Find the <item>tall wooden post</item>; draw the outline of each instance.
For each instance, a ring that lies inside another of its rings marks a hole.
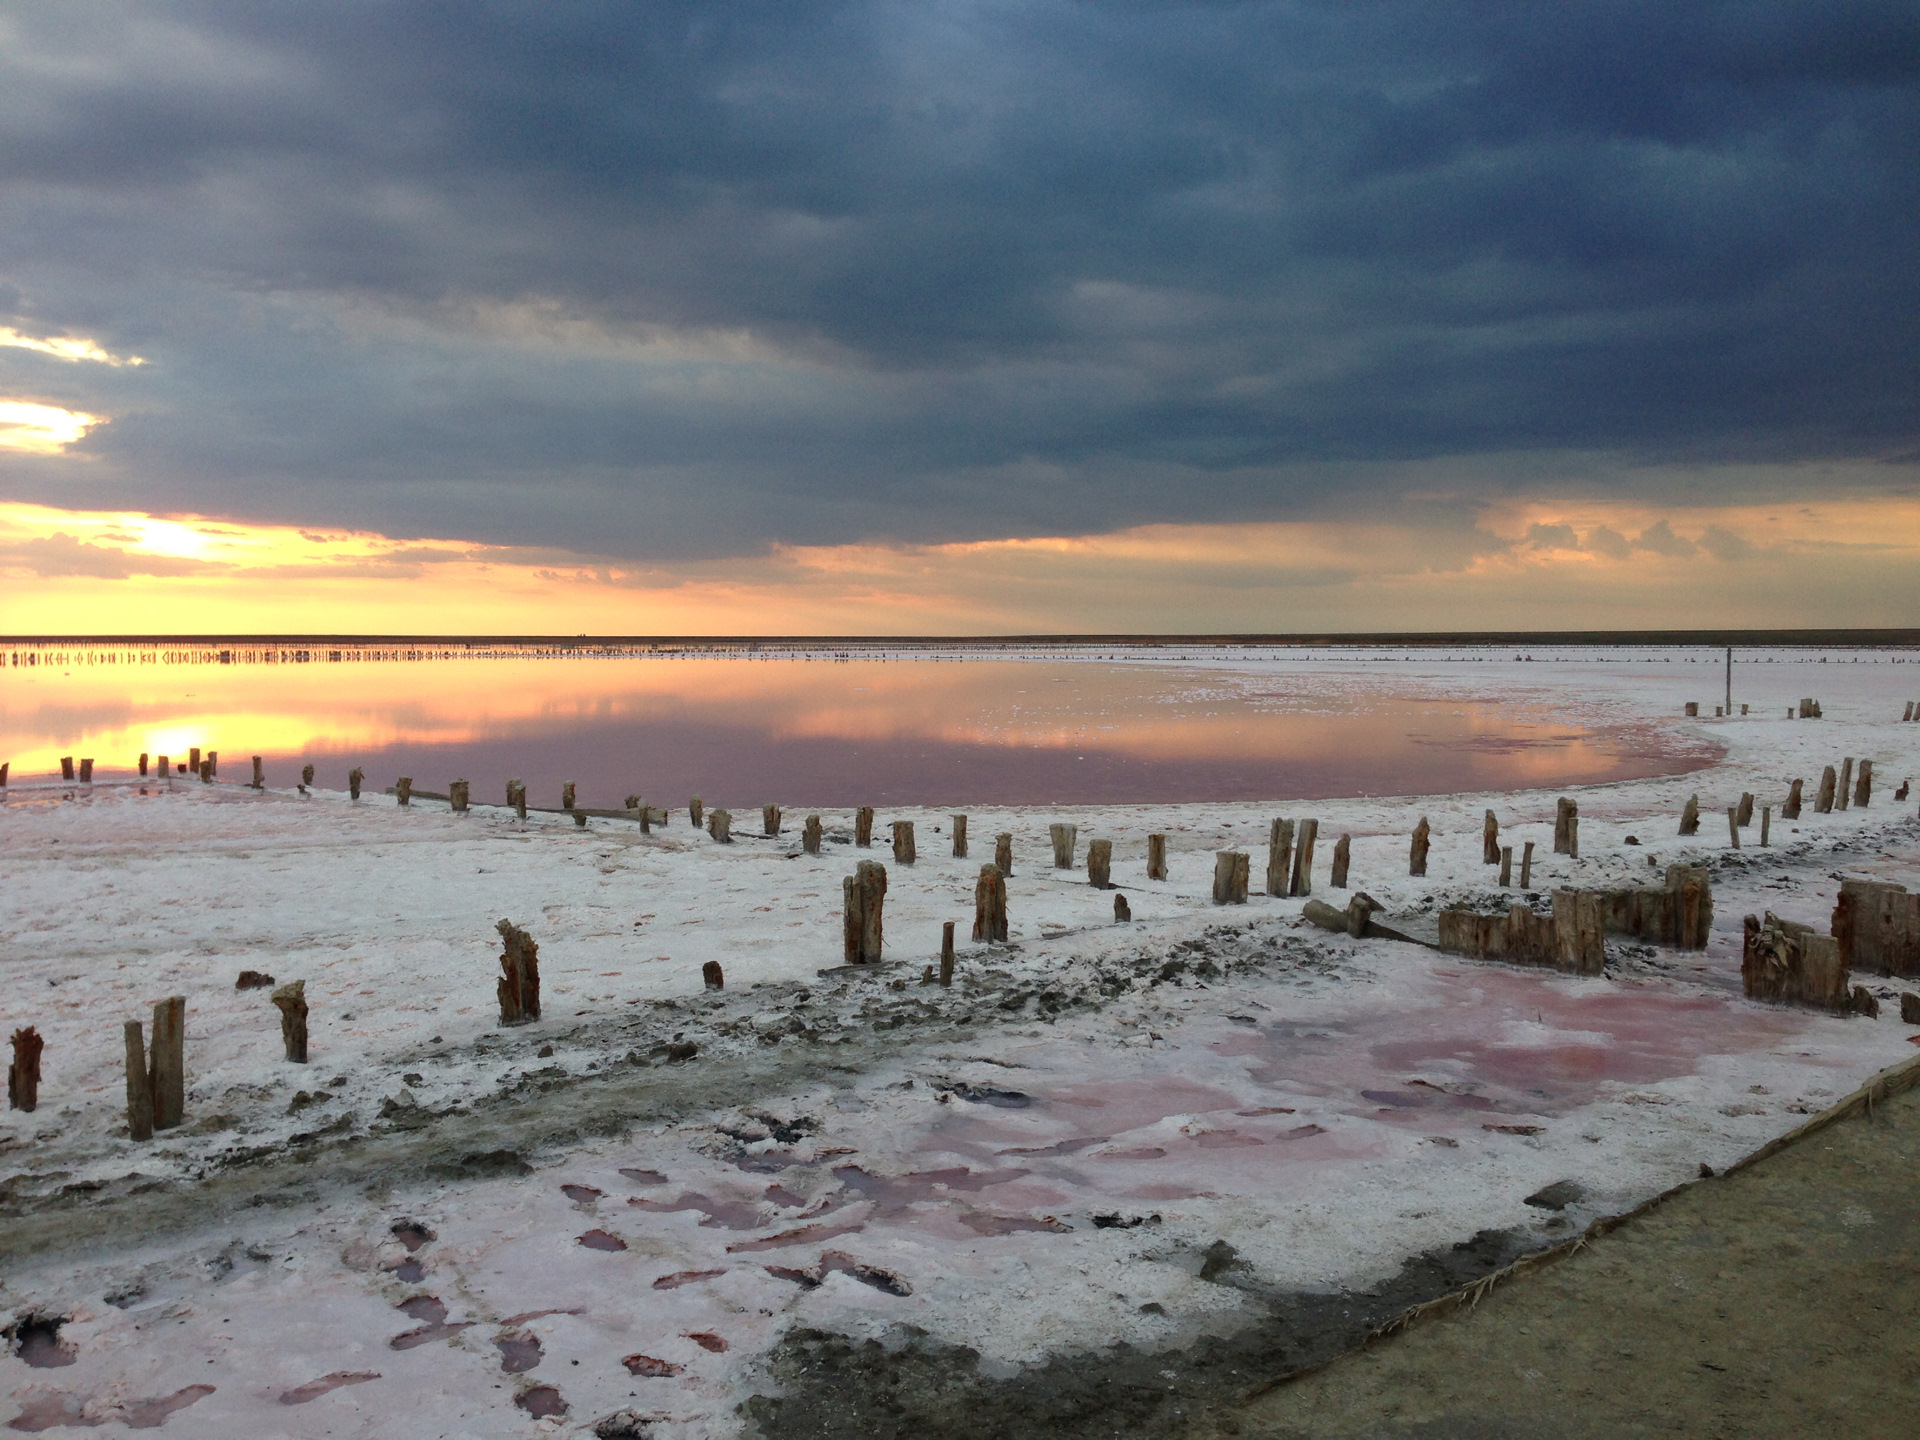
[[[913,865],[917,858],[914,821],[895,821],[891,823],[893,857],[896,863],[902,865]]]
[[[763,835],[773,837],[780,835],[783,813],[781,807],[776,804],[763,805]]]
[[[1836,808],[1843,811],[1849,808],[1854,762],[1853,757],[1844,757],[1838,779],[1835,800]]]
[[[308,1063],[308,1005],[304,997],[304,980],[277,987],[270,995],[271,1003],[281,1011],[281,1024],[285,1059],[290,1063]]]
[[[76,777],[74,760],[73,756],[63,756],[60,760],[63,781],[69,782],[74,781]]]
[[[950,920],[943,923],[942,939],[939,966],[939,983],[943,986],[951,986],[955,962],[955,922]]]
[[[252,757],[252,776],[249,787],[258,791],[265,788],[263,764],[263,757],[256,755]],[[213,773],[209,764],[208,774]]]
[[[731,844],[731,812],[723,808],[717,808],[708,813],[708,831],[713,840],[722,844]]]
[[[1164,833],[1150,833],[1147,837],[1147,879],[1165,881],[1167,875],[1166,862],[1166,837]]]
[[[91,784],[93,777],[93,759],[88,757],[82,757],[79,763],[79,779],[81,783]]]
[[[1073,869],[1077,835],[1077,827],[1071,824],[1056,822],[1050,824],[1049,829],[1055,868]]]
[[[807,854],[816,856],[820,854],[823,837],[823,828],[820,815],[812,814],[807,817],[803,828],[802,839],[803,851]]]
[[[313,786],[315,777],[315,767],[311,762],[303,765],[300,784],[304,788],[309,788]]]
[[[1737,812],[1737,824],[1743,827],[1751,824],[1755,798],[1752,792],[1744,792],[1741,796],[1736,808]]]
[[[364,781],[364,773],[361,768],[356,767],[349,771],[349,779],[350,799],[356,801],[360,799],[362,785]]]
[[[1111,865],[1112,843],[1111,839],[1094,839],[1089,842],[1087,857],[1087,870],[1090,886],[1101,889],[1111,889],[1110,871]]]
[[[1574,821],[1577,814],[1577,803],[1567,797],[1561,797],[1557,803],[1554,836],[1554,852],[1572,854],[1574,845],[1573,832]]]
[[[199,771],[199,777],[203,784],[212,784],[215,774],[213,761],[209,759],[203,759]]]
[[[954,858],[968,858],[968,816],[964,814],[952,814],[950,818],[952,826],[952,854]]]
[[[1824,767],[1815,802],[1816,813],[1825,814],[1833,811],[1837,784],[1837,772],[1832,765]]]
[[[994,866],[1004,878],[1011,878],[1014,873],[1012,844],[1013,838],[1011,832],[999,832],[995,838],[995,853]]]
[[[1683,809],[1678,832],[1683,837],[1697,835],[1699,827],[1699,798],[1696,792],[1690,796]]]
[[[218,750],[207,750],[203,762],[203,769],[208,777],[217,777],[218,771]]]
[[[1763,806],[1761,810],[1761,819],[1759,844],[1763,847],[1768,847],[1770,843],[1770,828],[1771,806]]]
[[[1426,873],[1430,838],[1430,826],[1427,818],[1423,815],[1413,831],[1410,849],[1410,865],[1409,874],[1413,877],[1424,877]]]
[[[158,775],[171,780],[175,772],[174,771],[169,757],[165,755],[159,755],[156,762],[156,770]],[[5,767],[0,767],[0,772],[3,772]],[[0,783],[5,783],[1,779]]]
[[[188,766],[188,773],[198,775],[201,771],[201,752],[198,746],[190,747]]]
[[[1499,842],[1499,825],[1495,811],[1490,809],[1485,811],[1483,825],[1483,864],[1499,864],[1501,856],[1501,848]]]
[[[397,779],[395,790],[397,802],[400,806],[409,806],[412,788],[412,781],[411,777],[402,776]]]
[[[576,782],[570,781],[563,783],[561,808],[566,811],[573,811],[576,807]]]
[[[976,885],[975,895],[976,907],[972,936],[974,942],[1007,943],[1008,936],[1006,876],[997,865],[982,866]]]
[[[1512,881],[1512,871],[1513,847],[1509,845],[1501,848],[1499,877],[1498,884],[1503,888],[1510,888]]]
[[[877,963],[882,957],[884,940],[883,929],[883,910],[887,884],[886,868],[877,862],[860,861],[854,874],[843,879],[845,961],[849,964]]]
[[[1213,889],[1213,903],[1218,904],[1245,904],[1247,899],[1250,864],[1249,857],[1243,852],[1233,851],[1216,852],[1216,866]]]
[[[149,773],[149,756],[147,752],[142,752],[139,757],[138,764],[138,773],[141,778],[147,778]]]
[[[501,1026],[514,1026],[538,1020],[541,1010],[537,944],[527,932],[503,918],[495,926],[503,941],[503,950],[499,958],[500,974],[496,982]]]
[[[1336,889],[1347,889],[1351,839],[1350,834],[1343,833],[1336,842],[1333,852],[1330,879],[1330,887]]]
[[[1524,843],[1521,873],[1519,885],[1522,890],[1529,890],[1531,886],[1531,865],[1535,842],[1529,841]]]
[[[1726,675],[1725,710],[1727,715],[1731,716],[1733,712],[1731,697],[1732,662],[1733,663],[1731,644],[1726,649]]]
[[[176,996],[157,1002],[153,1009],[149,1078],[155,1131],[179,1126],[184,1117],[184,997]]]
[[[1311,895],[1311,875],[1315,845],[1317,838],[1317,819],[1310,818],[1300,821],[1289,888],[1289,893],[1296,896]]]
[[[1729,825],[1731,848],[1741,849],[1737,806],[1730,806],[1726,812]]]
[[[150,1140],[154,1133],[154,1109],[148,1060],[140,1021],[131,1020],[124,1023],[126,1096],[130,1139],[137,1141]]]
[[[699,795],[695,795],[690,798],[689,807],[690,824],[697,830],[703,828],[704,818],[704,807],[702,799]]]
[[[11,1038],[12,1056],[8,1074],[8,1102],[10,1108],[32,1113],[37,1107],[37,1093],[41,1075],[41,1057],[45,1043],[35,1027],[29,1026],[14,1030]]]
[[[514,810],[517,817],[524,820],[526,815],[526,800],[525,785],[522,780],[516,778],[508,780],[506,788],[507,805]]]
[[[464,779],[457,779],[449,783],[449,799],[451,808],[454,812],[463,813],[468,812],[470,800],[470,783]]]
[[[861,847],[870,847],[872,842],[872,833],[875,819],[873,806],[859,806],[855,813],[855,845]]]
[[[1288,895],[1291,881],[1294,823],[1291,819],[1275,818],[1270,822],[1269,851],[1265,880],[1265,893],[1274,896]]]
[[[1873,761],[1869,759],[1863,759],[1859,762],[1858,773],[1853,796],[1853,805],[1863,808],[1869,805],[1872,787]]]

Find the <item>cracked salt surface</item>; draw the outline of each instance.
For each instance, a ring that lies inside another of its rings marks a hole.
[[[870,975],[837,971],[837,883],[853,851],[790,858],[791,838],[717,848],[683,830],[658,838],[184,785],[11,796],[0,832],[10,995],[30,994],[49,1051],[41,1111],[0,1128],[0,1191],[13,1235],[0,1288],[10,1323],[56,1315],[67,1365],[1,1359],[21,1427],[142,1421],[208,1435],[517,1435],[632,1410],[664,1437],[729,1434],[781,1339],[805,1328],[889,1341],[906,1325],[977,1352],[988,1375],[1122,1341],[1166,1351],[1249,1323],[1272,1293],[1367,1287],[1418,1254],[1507,1227],[1543,1242],[1755,1148],[1913,1049],[1889,1006],[1877,1022],[1755,1006],[1737,998],[1739,917],[1763,906],[1821,923],[1839,871],[1911,878],[1920,828],[1887,805],[1808,819],[1770,853],[1653,840],[1657,861],[1716,860],[1714,943],[1701,955],[1616,945],[1608,979],[1571,979],[1301,929],[1297,902],[1258,897],[1242,911],[1206,904],[1214,844],[1265,819],[1230,807],[1128,807],[983,816],[975,830],[1016,832],[1015,949],[965,948],[954,989],[918,984],[919,954],[968,903],[979,859],[890,867],[888,941],[913,960]],[[1829,721],[1702,726],[1730,747],[1716,771],[1581,792],[1584,860],[1536,855],[1539,885],[1654,874],[1623,835],[1661,836],[1687,794],[1776,787],[1841,753],[1870,754],[1890,784],[1920,756],[1920,727],[1878,723],[1896,681],[1849,666],[1848,685],[1821,684]],[[1491,888],[1479,858],[1479,811],[1498,808],[1508,839],[1547,838],[1552,794],[1317,802],[1323,835],[1354,832],[1354,882],[1403,910]],[[118,1137],[117,1023],[172,992],[188,994],[189,1130],[141,1147]],[[523,1031],[492,1028],[492,919],[532,924],[542,949],[547,1018]],[[1045,824],[1062,813],[1115,845],[1137,923],[1110,925],[1110,898],[1044,866]],[[309,980],[315,1063],[286,1067],[264,997],[230,989],[241,967]],[[1436,823],[1432,874],[1405,879],[1405,834],[1420,813]],[[1147,828],[1174,833],[1171,882],[1139,875]],[[703,960],[722,959],[733,989],[701,991]]]

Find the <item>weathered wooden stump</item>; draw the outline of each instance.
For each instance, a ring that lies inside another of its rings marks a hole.
[[[74,756],[63,756],[60,760],[63,781],[74,781],[76,777]]]
[[[1554,835],[1554,853],[1573,854],[1572,826],[1574,818],[1577,814],[1577,804],[1569,797],[1560,797],[1557,802]]]
[[[1853,757],[1844,757],[1838,778],[1834,803],[1836,808],[1843,811],[1849,808],[1854,762]]]
[[[1690,796],[1683,809],[1678,832],[1683,837],[1697,835],[1700,822],[1698,793]]]
[[[364,781],[364,771],[360,768],[356,767],[349,771],[349,779],[350,799],[357,801],[360,797],[362,785]]]
[[[154,1133],[154,1109],[148,1060],[140,1021],[131,1020],[124,1023],[126,1097],[130,1139],[137,1141],[150,1140]]]
[[[1848,963],[1836,938],[1817,934],[1810,926],[1781,920],[1768,911],[1763,918],[1745,916],[1742,973],[1744,994],[1751,999],[1803,1004],[1834,1011],[1848,1010],[1850,1001]]]
[[[1165,880],[1167,875],[1166,864],[1166,837],[1164,833],[1150,833],[1147,837],[1147,878],[1151,880]]]
[[[823,841],[823,826],[819,814],[812,814],[807,817],[803,827],[802,838],[803,851],[807,854],[816,856],[820,854]]]
[[[1410,852],[1410,865],[1409,874],[1413,877],[1424,877],[1426,873],[1431,831],[1428,819],[1423,816],[1412,833]]]
[[[704,820],[704,809],[702,797],[695,795],[689,801],[689,813],[691,826],[697,830],[703,828]]]
[[[45,1043],[36,1028],[29,1026],[14,1031],[11,1037],[12,1057],[8,1074],[8,1102],[10,1108],[30,1113],[37,1108],[37,1096],[41,1075],[41,1058]]]
[[[1503,888],[1510,888],[1512,881],[1513,846],[1502,847],[1501,853],[1499,877],[1498,883]]]
[[[449,801],[453,812],[462,813],[468,812],[470,800],[470,785],[466,779],[456,779],[449,783]]]
[[[1013,839],[1011,832],[999,832],[995,838],[995,854],[994,865],[1004,878],[1011,878],[1014,872],[1012,843]]]
[[[1743,792],[1736,806],[1737,813],[1736,822],[1739,826],[1744,827],[1752,823],[1754,803],[1755,798],[1752,792]]]
[[[218,750],[208,750],[204,756],[203,767],[208,777],[217,777],[218,771]]]
[[[1604,934],[1600,896],[1594,891],[1556,890],[1553,894],[1553,945],[1554,963],[1558,969],[1578,974],[1597,975],[1604,972]]]
[[[1567,823],[1568,853],[1571,858],[1579,859],[1579,818],[1576,806],[1572,806]]]
[[[403,776],[397,779],[395,789],[397,803],[401,806],[409,806],[412,789],[412,778]]]
[[[1739,830],[1738,811],[1738,806],[1729,806],[1726,813],[1729,825],[1731,848],[1740,849],[1741,845]]]
[[[1837,772],[1832,765],[1824,767],[1815,802],[1816,813],[1824,814],[1831,813],[1834,807],[1837,784]]]
[[[913,865],[917,858],[914,821],[893,821],[891,827],[893,856],[895,863],[902,865]]]
[[[844,955],[846,964],[867,964],[880,962],[884,950],[883,912],[887,883],[887,870],[878,862],[860,861],[854,874],[843,879],[844,919]]]
[[[708,813],[708,831],[711,838],[718,843],[731,844],[731,815],[729,809],[717,808]]]
[[[635,816],[641,833],[645,835],[651,834],[653,812],[644,796],[635,794],[626,797],[626,809]]]
[[[1689,718],[1697,718],[1699,715],[1699,702],[1695,701],[1685,702],[1685,715]]]
[[[1771,806],[1762,806],[1759,843],[1763,848],[1770,846],[1770,834]]]
[[[1315,846],[1317,838],[1317,818],[1300,821],[1297,835],[1289,893],[1296,896],[1303,896],[1311,893],[1311,874]]]
[[[1114,919],[1116,923],[1128,923],[1132,920],[1130,906],[1124,894],[1116,892],[1114,896]]]
[[[303,765],[301,776],[301,788],[310,788],[314,785],[315,767],[311,762]]]
[[[1914,716],[1914,703],[1910,701],[1905,705],[1902,717],[1902,722],[1909,722],[1913,720]]]
[[[203,784],[212,784],[214,777],[214,769],[213,762],[209,759],[203,759],[199,769],[199,777]]]
[[[285,1058],[290,1063],[308,1063],[308,1005],[304,997],[304,980],[289,983],[274,990],[268,998],[281,1011],[281,1025]]]
[[[723,990],[725,985],[723,968],[720,962],[713,960],[705,961],[702,967],[703,986],[708,990]]]
[[[939,983],[943,986],[951,986],[955,963],[955,935],[956,921],[945,921],[943,925],[941,950],[939,961]]]
[[[141,778],[147,778],[149,773],[149,756],[147,752],[141,752],[138,761],[138,773]]]
[[[1269,851],[1265,880],[1265,893],[1272,896],[1287,896],[1291,882],[1294,823],[1291,819],[1275,818],[1270,822]]]
[[[263,757],[256,755],[252,757],[252,776],[248,787],[262,791],[265,787]],[[209,777],[214,773],[212,760],[209,756],[206,767],[206,773]]]
[[[1499,824],[1495,811],[1488,809],[1485,813],[1483,823],[1483,864],[1494,865],[1500,863],[1501,851],[1499,840]]]
[[[1519,888],[1526,890],[1530,889],[1530,874],[1535,842],[1529,841],[1524,843],[1521,874]]]
[[[859,806],[855,813],[855,845],[861,847],[870,847],[872,842],[872,833],[875,819],[873,806]]]
[[[968,858],[968,838],[967,834],[968,818],[967,814],[952,814],[950,818],[952,826],[952,857],[957,858]]]
[[[190,747],[188,766],[188,773],[199,775],[202,768],[201,754],[200,747]]]
[[[1869,806],[1872,789],[1873,760],[1863,759],[1859,762],[1858,773],[1854,788],[1853,805],[1863,808]]]
[[[1801,817],[1803,780],[1796,779],[1791,782],[1788,797],[1782,807],[1782,818],[1788,820],[1796,820]]]
[[[576,807],[576,782],[563,782],[561,808],[566,811],[573,811]]]
[[[780,834],[783,814],[781,807],[776,804],[763,805],[762,815],[763,825],[763,835],[774,838]]]
[[[1212,896],[1214,904],[1243,904],[1247,901],[1250,872],[1250,859],[1243,851],[1216,851],[1216,865]]]
[[[184,1022],[185,998],[175,996],[155,1003],[153,1010],[149,1078],[155,1131],[179,1126],[184,1117]]]
[[[156,762],[156,774],[171,780],[174,773],[169,757],[165,755],[159,755]],[[0,784],[4,784],[4,766],[0,766]]]
[[[1903,802],[1907,799],[1910,792],[1910,780],[1903,780],[1899,787],[1895,790],[1893,798],[1898,802]]]
[[[83,757],[79,763],[79,782],[91,784],[93,777],[93,758]]]
[[[1090,885],[1096,888],[1111,889],[1110,871],[1111,867],[1112,843],[1111,839],[1092,839],[1089,843],[1087,855],[1087,872]]]
[[[1006,875],[997,865],[986,865],[981,868],[975,891],[976,908],[972,936],[975,942],[1006,943],[1008,938]]]
[[[1336,889],[1345,889],[1348,885],[1348,874],[1350,858],[1351,838],[1350,834],[1343,833],[1336,843],[1333,851],[1330,878],[1330,887]]]
[[[526,818],[526,787],[522,780],[515,778],[508,781],[506,787],[506,803],[515,813],[517,817],[523,820]]]
[[[501,973],[496,981],[501,1026],[515,1026],[538,1020],[541,1013],[537,942],[526,932],[504,919],[497,922],[496,929],[502,938],[503,950],[499,958]]]
[[[1056,822],[1050,824],[1049,829],[1055,868],[1073,869],[1078,827],[1072,824]]]

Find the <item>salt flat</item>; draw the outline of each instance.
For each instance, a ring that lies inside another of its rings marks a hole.
[[[731,847],[677,823],[645,838],[628,822],[517,821],[506,812],[196,784],[13,788],[0,812],[6,1027],[33,1023],[48,1041],[40,1110],[0,1126],[1,1300],[13,1318],[60,1316],[61,1367],[0,1359],[22,1428],[164,1422],[197,1435],[484,1436],[581,1429],[628,1410],[659,1437],[792,1430],[795,1343],[809,1331],[971,1349],[985,1378],[1130,1342],[1177,1398],[1207,1357],[1302,1296],[1406,1298],[1741,1156],[1914,1050],[1892,1004],[1874,1021],[1758,1006],[1739,999],[1740,918],[1764,909],[1824,927],[1841,873],[1913,881],[1920,824],[1892,790],[1920,766],[1920,724],[1897,723],[1920,680],[1901,654],[1773,652],[1735,669],[1744,719],[1679,721],[1683,701],[1715,702],[1718,667],[1567,650],[1533,662],[1393,663],[1393,682],[1426,694],[1499,695],[1674,728],[1725,753],[1704,771],[1579,790],[1582,859],[1550,853],[1555,791],[1321,800],[1286,808],[1210,805],[971,811],[972,858],[950,857],[943,811],[886,811],[917,824],[918,864],[850,845],[851,815],[829,813],[823,854],[799,855],[797,813],[770,839],[739,809]],[[1493,890],[1479,828],[1490,807],[1513,845],[1536,841],[1534,887],[1652,883],[1669,862],[1712,863],[1717,918],[1703,954],[1610,943],[1608,976],[1581,980],[1325,934],[1300,922],[1298,898],[1210,904],[1214,851],[1247,848],[1257,881],[1272,813],[1319,818],[1318,893],[1334,838],[1353,835],[1352,885],[1408,912]],[[188,997],[188,1124],[145,1146],[124,1138],[119,1027],[168,993]],[[1011,947],[963,946],[953,989],[919,983],[946,919],[966,933],[974,879],[999,830],[1015,835]],[[858,857],[888,862],[888,968],[837,972],[841,880]],[[540,943],[546,1014],[536,1026],[500,1031],[492,994],[502,916]],[[1866,809],[1778,820],[1787,784],[1845,756],[1874,759],[1878,790]],[[1048,823],[1109,839],[1133,923],[1114,924],[1111,896],[1050,865]],[[287,1066],[265,993],[232,988],[243,967],[308,982],[313,1062]],[[1322,683],[1388,666],[1305,654],[1200,664],[1223,684]],[[1777,807],[1771,849],[1729,849],[1723,810],[1747,790]],[[1407,835],[1422,815],[1435,830],[1428,876],[1407,877]],[[1145,835],[1169,834],[1169,880],[1145,880]],[[1700,793],[1700,837],[1674,834],[1682,803]],[[1578,1189],[1557,1211],[1525,1202],[1561,1180]],[[1800,695],[1822,699],[1822,721],[1783,718]],[[704,961],[725,965],[726,992],[701,988]]]

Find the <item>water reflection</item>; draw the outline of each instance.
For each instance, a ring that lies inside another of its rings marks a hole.
[[[527,780],[533,804],[556,804],[562,782],[577,780],[582,805],[612,807],[634,792],[671,806],[698,792],[712,805],[983,804],[1285,799],[1592,783],[1688,769],[1711,757],[1662,726],[1548,710],[1539,700],[1433,698],[1379,668],[1298,663],[1287,673],[1052,658],[984,659],[947,655],[845,660],[742,656],[507,657],[386,663],[218,664],[123,650],[110,661],[71,651],[57,662],[0,669],[0,754],[18,779],[57,773],[61,755],[94,756],[100,777],[128,774],[140,752],[183,757],[192,746],[221,751],[223,778],[244,774],[245,756],[264,755],[270,785],[292,785],[303,762],[315,764],[320,786],[340,789],[356,764],[376,789],[404,773],[429,790],[456,776],[472,781],[475,799],[501,799],[509,776]]]

